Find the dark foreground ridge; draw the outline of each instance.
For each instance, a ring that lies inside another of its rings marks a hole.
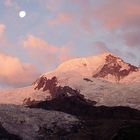
[[[1,124],[0,125],[0,140],[21,140],[21,138],[20,137],[13,134],[11,134],[5,130]]]
[[[114,107],[99,106],[99,107],[93,106],[97,103],[84,98],[84,96],[80,94],[80,91],[75,90],[70,87],[67,86],[63,87],[58,86],[60,87],[55,86],[58,84],[52,84],[55,85],[51,93],[56,96],[53,96],[52,100],[43,101],[38,103],[32,102],[31,101],[29,107],[34,108],[40,108],[48,110],[55,110],[71,114],[77,116],[81,121],[81,125],[73,128],[73,133],[68,134],[68,133],[56,133],[51,130],[52,134],[51,136],[44,132],[46,135],[45,139],[56,140],[62,139],[67,140],[133,140],[140,140],[140,111],[127,107],[120,107],[122,106]],[[53,78],[54,81],[57,81],[57,78]],[[46,86],[46,89],[50,88],[48,87]],[[65,132],[65,130],[62,130],[62,132]]]
[[[92,106],[97,102],[90,101],[83,98],[83,96],[79,95],[70,96],[70,97],[67,95],[61,95],[63,96],[58,96],[58,97],[48,101],[43,101],[38,103],[34,103],[31,105],[29,106],[32,108],[40,108],[48,110],[52,110],[61,111],[70,114],[75,115],[79,117],[88,118],[100,119],[104,118],[111,119],[111,118],[116,119],[140,119],[140,113],[138,110],[129,108],[130,107],[125,107],[117,106],[119,107],[114,107],[98,106],[100,107]]]

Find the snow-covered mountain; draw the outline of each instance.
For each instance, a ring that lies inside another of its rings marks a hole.
[[[59,65],[55,70],[48,73],[43,74],[36,80],[32,86],[23,88],[4,91],[0,91],[0,103],[4,103],[21,104],[35,100],[35,101],[40,100],[44,100],[52,98],[58,89],[57,87],[63,87],[67,86],[73,88],[71,89],[77,90],[88,99],[92,100],[97,102],[97,105],[117,106],[121,105],[122,106],[128,106],[140,109],[140,85],[139,87],[140,81],[140,69],[137,67],[132,65],[125,62],[120,58],[110,53],[106,53],[97,56],[93,56],[85,58],[79,58],[70,60]]]
[[[41,76],[51,77],[55,75],[58,76],[66,75],[66,77],[70,75],[77,75],[84,77],[92,77],[100,79],[102,79],[113,82],[122,82],[126,81],[124,80],[127,76],[127,78],[135,73],[135,74],[139,74],[139,70],[140,70],[138,67],[132,65],[125,62],[120,58],[110,53],[104,53],[106,54],[101,54],[101,55],[84,58],[79,58],[70,60],[60,65],[52,72],[44,74]],[[137,76],[134,78],[133,76],[133,81],[136,77],[137,80]],[[131,79],[127,82],[132,82]]]

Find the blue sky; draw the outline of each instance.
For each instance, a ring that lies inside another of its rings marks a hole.
[[[3,72],[0,73],[0,81],[1,87],[15,87],[26,86],[38,76],[43,73],[51,70],[61,63],[69,59],[79,57],[93,55],[110,51],[111,52],[121,57],[126,61],[133,64],[138,65],[140,64],[140,58],[139,54],[140,46],[140,1],[138,0],[68,0],[1,0],[0,3],[0,64]],[[19,12],[22,10],[26,11],[27,15],[23,18],[19,18]],[[12,72],[9,71],[11,66]],[[22,79],[18,76],[21,75]],[[8,72],[7,68],[9,68]]]

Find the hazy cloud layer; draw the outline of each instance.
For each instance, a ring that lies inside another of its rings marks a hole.
[[[23,42],[24,49],[25,47],[30,57],[32,57],[32,59],[34,59],[40,63],[40,67],[41,66],[46,68],[47,71],[50,67],[51,68],[68,59],[71,57],[71,47],[66,45],[67,46],[57,46],[53,45],[42,39],[34,36],[32,35],[28,35]]]
[[[29,84],[30,86],[33,81],[34,81],[38,74],[37,73],[36,69],[31,64],[27,64],[23,63],[16,57],[10,56],[6,54],[2,53],[0,53],[0,69],[1,67],[0,76],[0,82],[3,86],[8,85],[14,87],[24,86]]]

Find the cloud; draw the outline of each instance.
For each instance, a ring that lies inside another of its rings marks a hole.
[[[96,49],[97,47],[97,51],[100,53],[103,53],[110,52],[110,51],[104,42],[99,41],[95,43],[94,46]]]
[[[5,32],[5,28],[6,28],[4,24],[0,24],[0,34],[3,34]]]
[[[118,2],[118,0],[111,0],[107,1],[107,0],[98,1],[94,1],[86,0],[88,1],[80,0],[76,0],[78,1],[71,0],[71,4],[72,2],[75,7],[76,4],[78,11],[73,14],[73,11],[69,12],[74,15],[72,16],[72,20],[74,24],[78,24],[80,28],[86,30],[91,33],[95,33],[92,31],[96,32],[99,28],[103,30],[104,32],[104,28],[107,32],[110,31],[114,37],[116,34],[116,40],[121,41],[123,40],[128,47],[134,47],[139,49],[140,43],[138,37],[139,35],[140,37],[140,0],[122,0]]]
[[[4,50],[2,52],[0,52],[0,69],[1,67],[0,76],[0,85],[4,86],[5,87],[16,87],[25,86],[30,84],[34,81],[38,74],[38,72],[36,68],[33,65],[29,64],[22,63],[19,58],[8,55],[5,53],[1,53],[4,51],[4,52],[9,49],[11,49],[11,50],[15,48],[15,46],[9,42],[9,41],[5,32],[6,32],[6,26],[4,24],[0,24],[0,50]]]
[[[8,86],[15,87],[25,86],[29,84],[29,85],[34,81],[38,74],[38,73],[34,67],[32,66],[34,65],[22,63],[17,57],[15,57],[2,53],[0,53],[0,70],[1,68],[0,75],[0,84],[4,86]]]
[[[6,29],[6,26],[4,24],[0,24],[0,48],[3,47],[3,48],[6,47],[6,48],[10,46],[10,44],[5,33]]]
[[[6,26],[4,24],[0,24],[0,49],[5,49],[13,47],[12,46],[12,44],[9,40],[6,34]]]
[[[0,40],[4,37],[6,26],[4,24],[0,24]]]
[[[94,31],[95,26],[92,25],[95,24],[100,24],[105,28],[109,30],[123,30],[124,33],[126,31],[125,30],[137,28],[138,30],[140,27],[140,1],[138,0],[122,0],[118,2],[118,0],[108,0],[110,1],[104,0],[100,1],[82,0],[69,0],[66,2],[63,0],[61,0],[57,2],[54,1],[56,0],[49,0],[48,3],[48,8],[50,5],[51,12],[58,16],[55,17],[49,21],[49,25],[66,24],[70,23],[71,22],[76,25],[78,24],[80,28],[90,32]],[[62,10],[63,6],[66,6],[71,5],[68,7],[74,7],[72,8],[68,8],[68,10],[63,10],[63,13]]]
[[[71,57],[70,50],[71,50],[71,46],[65,45],[67,46],[55,46],[40,38],[32,35],[29,35],[24,39],[23,44],[24,48],[28,51],[30,57],[39,63],[42,67],[46,68],[46,72],[48,69],[49,68],[51,68],[68,59]]]
[[[132,59],[136,59],[136,56],[131,52],[129,51],[131,50],[127,50],[123,49],[125,50],[119,50],[118,48],[114,49],[116,48],[109,48],[106,43],[99,41],[98,41],[94,43],[93,47],[97,49],[98,53],[103,53],[110,52],[117,55],[122,57],[123,56],[127,56],[127,57]]]
[[[131,23],[129,22],[134,22],[139,18],[140,14],[139,5],[140,7],[140,1],[138,0],[123,0],[120,2],[119,2],[116,0],[112,0],[104,2],[104,4],[100,5],[100,7],[94,11],[96,12],[92,14],[95,15],[93,16],[103,21],[104,26],[110,29],[113,29],[124,26],[125,27]]]
[[[57,0],[59,1],[53,0],[48,0],[46,1],[42,0],[38,0],[38,2],[39,2],[41,6],[46,8],[50,11],[52,12],[56,12],[61,8],[61,4],[64,3],[65,0]]]
[[[9,8],[13,7],[14,9],[19,10],[20,10],[20,6],[18,4],[15,0],[4,0],[4,5]]]
[[[140,29],[136,30],[138,31],[129,31],[123,34],[123,36],[125,40],[128,47],[139,48],[140,50]]]
[[[72,15],[64,13],[60,13],[55,17],[57,18],[52,19],[51,18],[48,22],[49,25],[53,25],[66,24],[72,22]]]
[[[10,7],[14,6],[13,5],[13,1],[11,0],[4,0],[4,2],[5,6]]]
[[[93,18],[94,18],[100,21],[104,28],[105,28],[110,31],[117,32],[119,31],[120,36],[124,41],[128,47],[134,47],[139,48],[140,44],[139,38],[140,34],[140,1],[138,0],[123,0],[120,2],[117,1],[119,0],[109,0],[111,1],[106,1],[97,8],[93,13]]]
[[[80,28],[81,30],[88,31],[92,31],[92,25],[91,23],[92,17],[90,21],[89,21],[90,17],[89,16],[91,11],[88,9],[91,9],[90,0],[74,0],[70,0],[64,1],[66,0],[60,0],[56,2],[55,0],[50,0],[48,1],[47,2],[47,7],[50,11],[52,15],[53,13],[55,16],[51,19],[48,20],[48,25],[54,26],[55,25],[65,25],[69,26],[69,28]],[[64,6],[69,8],[66,9],[63,9]],[[86,19],[85,21],[85,17],[89,19],[88,20]],[[85,14],[86,12],[86,16],[84,16]],[[71,25],[73,27],[70,27]],[[42,3],[44,4],[43,1]]]

